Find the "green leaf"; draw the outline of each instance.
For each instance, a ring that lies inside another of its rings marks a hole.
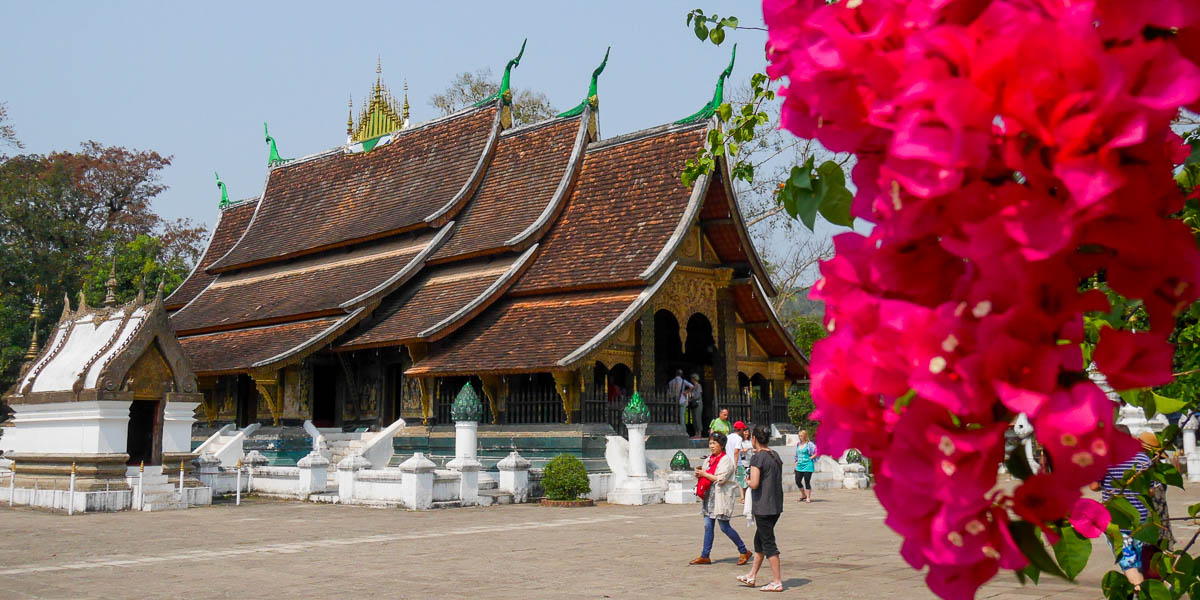
[[[845,178],[843,169],[833,161],[827,161],[817,168],[822,188],[819,208],[821,215],[832,224],[850,227],[854,224],[850,212],[853,195],[845,186]]]
[[[732,107],[730,103],[723,103],[717,108],[716,113],[719,119],[723,122],[727,122],[732,116]]]
[[[1165,397],[1153,392],[1149,392],[1152,398],[1157,411],[1163,414],[1169,414],[1179,412],[1186,406],[1188,402],[1182,399]]]
[[[1142,583],[1143,593],[1148,595],[1151,600],[1172,600],[1172,595],[1170,591],[1162,581],[1156,580],[1148,580]]]
[[[1166,463],[1157,463],[1157,470],[1163,477],[1164,482],[1168,485],[1184,489],[1181,473],[1172,464]]]
[[[1041,572],[1037,567],[1032,564],[1029,564],[1025,567],[1017,571],[1016,571],[1018,578],[1023,585],[1026,577],[1031,580],[1035,585],[1038,584]]]
[[[1061,537],[1053,547],[1055,557],[1062,568],[1068,579],[1073,579],[1087,564],[1092,548],[1090,540],[1082,536],[1071,527],[1063,527],[1060,532]]]
[[[710,34],[710,38],[713,43],[719,46],[723,42],[725,38],[725,33],[723,28],[718,25],[718,26],[713,29]]]
[[[1034,525],[1024,521],[1013,521],[1008,524],[1011,535],[1025,557],[1041,571],[1066,579],[1066,575],[1046,550]]]
[[[709,34],[708,28],[703,19],[696,19],[693,26],[694,33],[700,41],[705,41]]]
[[[1187,510],[1189,517],[1195,518],[1200,511],[1200,503],[1189,505]],[[1198,572],[1196,576],[1200,577],[1200,572]]]
[[[731,16],[726,18],[722,22],[723,25],[733,28],[737,27],[739,22],[738,17]]]
[[[1133,592],[1133,587],[1123,573],[1116,571],[1108,571],[1103,577],[1101,581],[1102,592],[1107,599],[1116,599],[1127,600]]]
[[[1113,495],[1105,504],[1109,511],[1112,518],[1113,522],[1118,524],[1121,529],[1130,529],[1140,523],[1140,516],[1137,510],[1124,497],[1117,495]]]

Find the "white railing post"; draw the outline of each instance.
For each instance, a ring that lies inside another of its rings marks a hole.
[[[144,507],[144,460],[140,462],[138,481],[138,503],[137,507],[139,511]]]
[[[77,464],[73,461],[70,474],[69,492],[68,501],[68,516],[73,515],[73,508],[77,471]]]
[[[179,492],[181,501],[186,502],[185,494],[184,490],[185,468],[185,464],[183,460],[180,461],[179,476]]]
[[[16,473],[15,460],[10,463],[10,479],[9,491],[10,493],[9,504],[10,508],[14,504],[15,490],[15,475]]]
[[[242,463],[241,459],[239,459],[236,466],[235,500],[235,505],[240,507],[241,489],[241,483]]]

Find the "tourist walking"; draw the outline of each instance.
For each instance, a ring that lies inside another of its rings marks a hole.
[[[739,502],[744,504],[748,465],[750,444],[748,440],[747,425],[742,421],[736,421],[733,426],[734,432],[728,436],[728,440],[726,444],[726,453],[731,456],[736,467],[735,481],[739,492]]]
[[[1109,467],[1100,481],[1090,485],[1091,489],[1101,491],[1102,502],[1106,502],[1115,495],[1123,497],[1138,511],[1141,523],[1149,519],[1149,508],[1142,500],[1141,495],[1127,487],[1128,482],[1124,478],[1126,472],[1131,471],[1139,472],[1152,468],[1151,458],[1145,453],[1139,451],[1131,458]],[[1141,586],[1145,579],[1143,557],[1144,543],[1132,536],[1129,528],[1120,528],[1122,547],[1116,551],[1116,564],[1134,587],[1136,593],[1140,598]],[[1128,430],[1118,424],[1117,428],[1128,434]],[[1106,540],[1111,547],[1114,543],[1106,536]]]
[[[760,425],[754,428],[751,437],[754,453],[750,461],[748,484],[752,491],[752,512],[756,525],[754,541],[754,558],[750,572],[736,578],[745,585],[755,587],[757,574],[765,559],[769,564],[772,574],[772,582],[761,587],[760,591],[783,592],[779,552],[775,538],[774,529],[780,517],[783,507],[782,468],[783,462],[779,455],[768,447],[770,437],[769,430]]]
[[[701,466],[695,468],[697,483],[696,493],[702,502],[702,515],[705,521],[705,528],[700,556],[690,561],[691,565],[711,565],[710,554],[714,538],[714,525],[718,524],[721,530],[735,545],[739,554],[737,565],[744,565],[749,561],[751,554],[736,531],[729,523],[734,511],[734,497],[736,484],[734,480],[735,466],[731,457],[725,452],[726,435],[715,431],[709,437],[710,455]]]
[[[709,427],[710,432],[719,432],[728,436],[732,430],[732,426],[729,420],[729,409],[721,409],[717,418],[714,419],[710,422]]]
[[[692,384],[683,378],[683,370],[676,369],[675,377],[669,381],[667,386],[668,398],[673,398],[678,402],[679,406],[680,423],[686,432],[688,407],[689,393],[692,388]]]
[[[815,467],[814,463],[817,452],[817,447],[809,438],[807,431],[801,428],[798,434],[798,441],[796,445],[796,460],[795,477],[796,485],[800,489],[802,496],[797,502],[811,503],[811,480]]]
[[[703,410],[703,389],[701,384],[699,374],[693,373],[691,377],[692,388],[689,392],[689,409],[692,415],[692,421],[694,428],[693,436],[698,437],[704,435],[703,430],[702,414]]]

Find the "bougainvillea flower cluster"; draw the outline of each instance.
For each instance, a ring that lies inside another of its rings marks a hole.
[[[783,81],[783,126],[800,137],[817,139],[829,150],[856,154],[854,216],[872,224],[869,234],[847,233],[835,237],[836,257],[825,263],[813,296],[826,302],[827,339],[817,343],[812,355],[812,385],[823,441],[835,452],[858,447],[877,464],[877,494],[889,513],[887,523],[904,537],[902,554],[915,569],[929,565],[927,584],[941,597],[969,597],[1001,568],[1016,569],[1028,564],[1010,533],[1011,515],[1040,527],[1053,542],[1053,523],[1071,522],[1082,535],[1098,536],[1108,523],[1105,509],[1081,496],[1080,489],[1138,450],[1138,442],[1114,429],[1114,404],[1087,377],[1081,350],[1084,313],[1109,309],[1107,297],[1098,290],[1080,291],[1082,281],[1099,272],[1114,292],[1145,302],[1149,331],[1104,331],[1094,352],[1094,364],[1117,389],[1155,386],[1170,380],[1173,317],[1200,294],[1200,255],[1188,227],[1168,217],[1184,205],[1171,173],[1188,151],[1169,126],[1181,106],[1200,110],[1200,4],[1192,0],[839,0],[764,0],[770,77]],[[1007,424],[1021,411],[1027,414],[1054,467],[1005,492],[996,486]]]

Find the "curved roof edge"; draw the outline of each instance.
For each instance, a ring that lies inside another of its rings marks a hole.
[[[367,313],[368,306],[363,305],[308,340],[292,348],[274,356],[249,365],[250,369],[263,369],[278,368],[301,361],[310,354],[318,349],[325,343],[343,333],[357,323],[359,317]]]
[[[732,180],[728,163],[726,156],[720,156],[717,161],[721,165],[722,181],[726,194],[730,215],[737,230],[739,239],[748,257],[751,268],[757,277],[765,286],[764,290],[768,297],[775,297],[779,292],[771,281],[758,253],[749,237],[749,233],[740,209],[735,190],[732,185]]]
[[[754,283],[760,299],[766,310],[765,311],[768,316],[771,327],[783,340],[785,345],[791,354],[803,365],[806,372],[809,370],[810,363],[808,358],[796,344],[794,339],[783,325],[773,305],[767,300],[768,296],[761,282],[756,275],[750,278]]]
[[[444,243],[453,227],[455,221],[451,221],[441,228],[429,243],[400,270],[394,275],[375,287],[339,305],[343,309],[348,310],[352,307],[376,297],[386,296],[400,287],[423,268],[428,257]]]
[[[637,314],[646,306],[674,271],[679,262],[672,262],[652,285],[644,289],[634,301],[614,320],[587,342],[557,362],[558,367],[567,367],[599,348],[605,341],[623,327],[636,318]]]
[[[471,301],[438,323],[419,333],[419,337],[431,342],[441,339],[450,334],[499,299],[531,263],[531,258],[538,248],[539,244],[535,243],[516,259],[503,274]]]
[[[590,105],[585,107],[580,119],[579,128],[567,166],[550,201],[536,220],[524,230],[504,243],[505,248],[519,249],[523,244],[541,239],[554,224],[561,212],[582,166],[582,156],[589,140],[589,121],[593,110]]]
[[[186,307],[190,303],[212,284],[211,281],[198,293],[187,302],[176,306],[171,301],[178,291],[183,288],[185,283],[195,275],[200,268],[210,249],[227,211],[251,202],[257,202],[259,198],[246,198],[223,207],[219,207],[217,220],[205,245],[204,249],[196,263],[179,285],[164,300],[164,305],[167,310]]]
[[[496,101],[497,110],[494,119],[491,132],[480,157],[474,169],[460,190],[447,204],[424,219],[425,224],[435,227],[442,226],[459,212],[471,198],[481,182],[494,154],[499,137],[503,129],[502,120],[502,108],[503,99]]]

